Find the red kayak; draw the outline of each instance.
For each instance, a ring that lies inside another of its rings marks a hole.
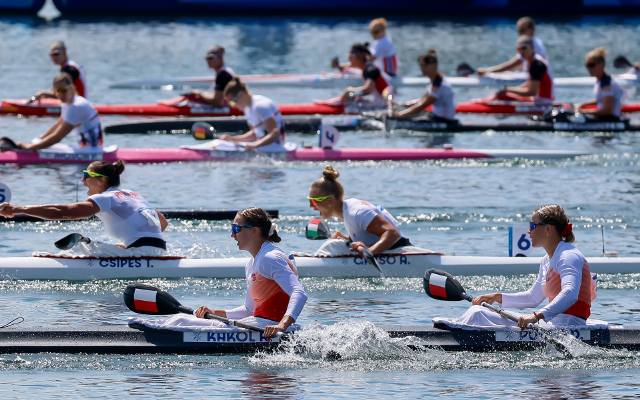
[[[242,111],[235,108],[223,107],[218,108],[206,105],[186,101],[181,97],[152,104],[134,104],[100,105],[95,106],[100,115],[122,115],[145,116],[226,116],[243,115]],[[60,112],[60,102],[52,98],[31,103],[25,100],[4,100],[0,105],[0,114],[13,114],[31,116],[58,116]],[[311,115],[315,114],[332,115],[345,113],[344,107],[340,105],[334,105],[315,103],[299,104],[284,104],[279,107],[282,115]]]
[[[95,105],[101,115],[163,116],[230,116],[243,114],[239,109],[224,107],[218,108],[186,101],[183,97],[173,99],[152,104]],[[541,114],[546,109],[533,103],[486,100],[485,99],[459,103],[455,109],[459,113],[524,115]],[[58,100],[47,100],[31,103],[25,100],[4,100],[0,105],[0,114],[13,114],[31,116],[58,116],[60,112],[60,106]],[[354,110],[346,110],[343,105],[321,102],[313,103],[283,104],[279,107],[282,115],[330,115],[347,114]],[[623,106],[623,112],[627,113],[640,112],[640,103],[634,103]],[[556,107],[570,109],[571,105],[567,103],[557,103]]]

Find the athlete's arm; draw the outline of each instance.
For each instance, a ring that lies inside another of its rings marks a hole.
[[[280,134],[280,130],[277,126],[277,124],[274,118],[270,116],[270,118],[263,122],[264,128],[268,133],[263,137],[248,144],[244,147],[248,150],[252,150],[259,147],[275,142]]]
[[[484,75],[490,73],[502,72],[514,69],[522,65],[522,59],[517,55],[507,61],[490,67],[482,68],[478,68],[477,71],[478,75]]]
[[[73,130],[74,126],[66,122],[62,121],[61,124],[60,121],[55,124],[55,129],[51,132],[43,136],[41,141],[37,143],[28,143],[30,144],[21,143],[19,144],[21,149],[28,150],[38,150],[42,149],[47,148],[59,142],[68,134]]]
[[[410,106],[402,110],[395,113],[394,116],[400,118],[409,118],[419,114],[425,111],[425,107],[426,107],[436,102],[436,98],[430,94],[427,94],[419,99],[414,103]]]
[[[4,203],[0,204],[0,215],[11,218],[18,214],[28,215],[49,220],[63,220],[86,219],[100,212],[99,207],[92,201],[88,200],[86,201],[63,205],[45,205],[23,206],[15,206],[8,203]]]
[[[401,237],[401,235],[397,228],[390,222],[380,215],[377,215],[369,224],[366,231],[379,237],[379,240],[368,248],[375,255],[379,254],[393,246]],[[356,242],[352,244],[352,248],[355,250],[364,243]]]
[[[522,96],[533,96],[537,95],[540,87],[540,81],[534,80],[528,80],[520,86],[512,87],[507,87],[505,90],[508,92],[516,94]]]
[[[165,231],[168,226],[168,222],[164,214],[157,210],[156,211],[156,212],[159,218],[161,231]]]

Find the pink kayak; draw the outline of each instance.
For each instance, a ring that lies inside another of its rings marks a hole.
[[[354,148],[336,149],[302,148],[280,153],[269,153],[171,148],[124,148],[102,153],[63,153],[43,150],[39,152],[23,151],[7,151],[0,154],[0,164],[30,165],[35,164],[84,164],[96,160],[114,161],[122,160],[128,163],[194,162],[199,161],[239,161],[253,159],[260,156],[287,161],[374,161],[391,160],[395,161],[412,160],[473,159],[521,158],[526,159],[550,159],[574,157],[589,154],[585,152],[557,150],[534,150],[504,149],[494,150],[441,148],[443,149],[381,148]]]

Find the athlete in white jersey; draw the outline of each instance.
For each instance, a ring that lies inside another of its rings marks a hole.
[[[543,325],[560,327],[585,325],[590,315],[591,303],[595,296],[595,282],[590,273],[588,263],[582,253],[571,244],[574,240],[571,224],[562,208],[558,205],[546,205],[538,209],[533,213],[529,231],[533,247],[544,247],[546,255],[542,258],[537,278],[531,288],[526,291],[515,293],[495,293],[479,296],[473,299],[474,306],[454,322],[468,325],[479,326],[514,325],[512,322],[481,306],[481,302],[500,303],[506,308],[530,308],[539,306],[545,299],[549,302],[530,315],[521,316],[517,324],[521,329],[544,320]]]
[[[378,18],[371,21],[369,25],[370,32],[374,40],[371,47],[371,53],[373,61],[378,68],[390,77],[395,77],[398,73],[398,64],[396,47],[392,42],[387,33],[387,21],[383,18]]]
[[[286,136],[284,128],[284,121],[280,112],[276,104],[270,99],[264,96],[251,94],[247,87],[236,77],[229,83],[225,89],[224,95],[230,105],[243,110],[248,123],[251,129],[245,133],[240,135],[222,135],[220,139],[224,141],[236,143],[241,143],[245,150],[249,151],[272,152],[282,152],[286,151],[285,144]]]
[[[83,68],[77,63],[69,59],[67,54],[66,45],[61,41],[55,41],[50,49],[49,55],[53,64],[60,66],[60,72],[69,75],[71,79],[77,94],[83,97],[88,97],[86,75]],[[56,93],[47,90],[45,91],[41,91],[31,98],[31,101],[36,101],[45,98],[56,98]]]
[[[419,99],[411,101],[405,104],[408,108],[392,113],[395,118],[411,118],[426,112],[426,107],[432,106],[432,110],[429,116],[429,119],[436,122],[458,122],[455,118],[455,108],[454,93],[452,88],[438,70],[438,58],[435,50],[430,50],[427,54],[421,55],[418,59],[420,66],[423,75],[430,78],[430,82],[426,94]]]
[[[236,241],[240,250],[248,251],[252,256],[244,269],[247,283],[247,292],[244,303],[238,307],[226,310],[220,309],[211,309],[203,305],[195,310],[195,315],[200,318],[204,318],[205,314],[209,313],[233,319],[240,319],[244,322],[264,327],[264,335],[269,338],[279,332],[287,331],[292,324],[297,320],[307,300],[307,295],[298,278],[298,273],[294,263],[287,257],[285,253],[272,243],[280,241],[275,224],[272,223],[264,210],[256,208],[250,208],[238,212],[233,221],[231,235]]]
[[[23,214],[50,220],[64,220],[85,219],[95,215],[102,220],[109,235],[119,243],[112,244],[96,241],[78,243],[75,247],[61,255],[76,256],[93,256],[116,257],[139,256],[157,256],[165,253],[166,245],[161,232],[167,227],[167,222],[163,215],[149,206],[145,199],[137,193],[119,188],[121,175],[124,170],[124,164],[121,160],[114,163],[97,161],[90,164],[87,170],[83,171],[83,183],[88,189],[89,196],[85,201],[62,205],[50,205],[18,206],[7,203],[0,204],[0,215],[7,217]]]
[[[208,51],[206,55],[206,60],[209,67],[216,72],[215,80],[209,92],[196,90],[182,94],[183,96],[192,101],[202,103],[216,107],[223,107],[227,106],[223,93],[226,86],[233,78],[235,74],[232,70],[224,65],[224,55],[225,49],[221,46],[215,46]]]
[[[347,236],[339,232],[334,233],[333,239],[343,239],[351,242],[351,249],[362,253],[367,246],[373,254],[379,254],[387,250],[411,245],[410,241],[402,236],[396,220],[387,211],[368,202],[356,199],[344,199],[344,189],[338,180],[339,174],[332,166],[326,166],[323,171],[323,176],[312,183],[308,196],[312,208],[318,211],[323,218],[330,218],[335,217],[344,221],[347,232]]]
[[[545,47],[541,39],[535,35],[535,24],[532,18],[528,17],[521,17],[516,24],[518,35],[519,37],[526,36],[531,38],[533,47],[535,54],[541,57],[545,60],[550,73],[551,73],[551,68]],[[493,73],[516,70],[520,70],[525,72],[529,72],[529,63],[525,57],[518,53],[508,61],[490,67],[478,68],[477,73],[482,76],[489,73]]]
[[[54,78],[53,85],[56,95],[61,102],[61,115],[51,127],[42,135],[29,143],[15,143],[7,138],[1,138],[1,144],[5,150],[15,148],[34,151],[49,148],[67,152],[101,152],[103,144],[103,134],[99,116],[96,110],[90,102],[84,98],[75,94],[75,89],[68,75],[62,74]],[[58,143],[72,131],[76,141],[70,145]]]
[[[620,86],[605,70],[606,63],[605,56],[606,54],[604,48],[597,48],[588,53],[585,60],[585,65],[590,75],[595,77],[597,81],[594,87],[595,100],[578,105],[577,108],[589,121],[598,122],[613,122],[620,121],[622,105],[624,96],[624,91]],[[583,109],[583,106],[595,105],[597,107],[590,109]]]

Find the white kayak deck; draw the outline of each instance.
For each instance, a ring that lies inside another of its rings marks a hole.
[[[81,280],[104,279],[169,278],[195,277],[200,278],[244,278],[245,274],[244,268],[249,258],[227,258],[193,259],[176,257],[98,258],[93,257],[75,258],[45,257],[0,257],[0,278],[5,279]],[[456,275],[506,275],[529,274],[538,272],[540,259],[536,257],[502,257],[448,256],[435,253],[412,253],[408,254],[390,253],[377,257],[385,277],[422,277],[429,268],[441,269]],[[301,277],[333,277],[337,278],[376,277],[380,276],[378,272],[362,258],[358,256],[320,257],[297,255],[295,261]],[[640,257],[588,257],[591,273],[640,273]]]

